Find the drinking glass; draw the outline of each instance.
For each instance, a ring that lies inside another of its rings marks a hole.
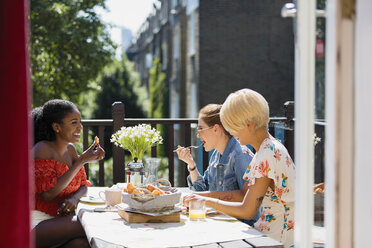
[[[206,214],[205,201],[203,200],[193,200],[189,202],[189,219],[192,221],[200,221],[205,220]]]

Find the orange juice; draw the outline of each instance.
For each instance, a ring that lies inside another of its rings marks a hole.
[[[206,215],[206,211],[204,210],[190,210],[189,212],[189,216],[190,220],[200,220],[205,219]]]

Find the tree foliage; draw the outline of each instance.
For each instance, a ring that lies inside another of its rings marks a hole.
[[[138,73],[134,72],[133,65],[124,54],[121,61],[116,60],[104,69],[103,73],[97,79],[100,89],[95,101],[96,103],[96,108],[93,113],[93,119],[112,119],[112,104],[117,101],[123,102],[125,107],[125,118],[142,118],[146,117],[147,100],[147,92],[145,88],[140,86],[140,82]],[[105,144],[109,144],[113,130],[108,127],[105,131]],[[106,146],[106,157],[108,158],[112,155],[111,146]]]
[[[31,27],[31,53],[34,105],[38,106],[42,104],[46,101],[53,98],[63,98],[76,102],[81,93],[89,89],[89,84],[91,80],[95,79],[104,66],[112,60],[112,56],[114,52],[114,46],[104,25],[93,9],[99,7],[105,8],[104,0],[31,0],[31,9],[30,13]]]
[[[163,118],[169,116],[169,91],[165,81],[166,77],[165,73],[161,71],[162,66],[159,58],[156,58],[153,62],[153,66],[150,71],[150,75],[149,86],[150,90],[149,117],[156,118]]]
[[[154,118],[164,118],[169,117],[169,89],[166,83],[166,74],[161,70],[162,66],[159,58],[157,58],[153,61],[153,65],[150,71],[150,78],[149,82],[150,96],[149,108],[148,113],[149,113],[149,117]],[[163,125],[159,125],[158,129],[159,129],[164,140],[164,144],[168,144],[168,137],[169,137],[167,128]],[[160,156],[167,156],[168,150],[164,149],[164,145],[159,147],[158,149]],[[160,171],[163,168],[159,168]]]
[[[125,106],[125,117],[132,118],[142,118],[147,116],[145,111],[146,107],[147,92],[145,88],[140,86],[140,82],[138,73],[134,71],[132,63],[123,55],[122,59],[119,61],[115,59],[110,65],[106,67],[101,75],[97,79],[100,89],[96,99],[97,107],[94,112],[93,116],[98,119],[105,118],[112,118],[112,104],[117,101],[123,102]]]

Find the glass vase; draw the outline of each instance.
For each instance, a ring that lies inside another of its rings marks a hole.
[[[158,158],[151,157],[145,159],[147,167],[146,170],[146,177],[145,184],[152,184],[158,179],[157,176],[157,170],[160,164],[160,160],[162,159]]]

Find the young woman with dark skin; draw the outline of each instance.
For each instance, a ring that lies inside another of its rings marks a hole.
[[[73,144],[79,142],[82,127],[80,114],[76,106],[72,102],[57,99],[46,102],[43,107],[35,108],[32,113],[34,121],[34,133],[35,137],[33,150],[35,166],[35,209],[32,213],[32,223],[34,228],[36,243],[36,247],[90,247],[81,224],[73,214],[81,197],[87,194],[87,186],[90,186],[90,182],[86,180],[86,175],[83,165],[87,163],[97,161],[103,159],[106,154],[99,144],[93,144],[79,156]]]

